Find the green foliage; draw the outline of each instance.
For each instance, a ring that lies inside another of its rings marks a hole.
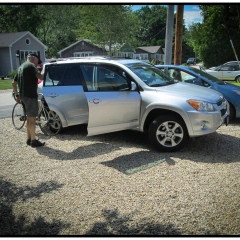
[[[15,78],[13,77],[17,74],[17,70],[13,70],[12,72],[9,72],[9,77],[11,78]]]
[[[80,11],[81,20],[79,23],[79,27],[76,32],[79,39],[89,39],[95,44],[97,44],[103,47],[106,45],[108,45],[110,49],[109,50],[110,56],[112,50],[116,44],[122,44],[128,42],[132,43],[132,37],[134,34],[136,19],[135,15],[131,13],[130,7],[122,5],[83,5]]]
[[[139,42],[139,46],[150,46],[159,45],[160,42],[162,46],[163,45],[165,44],[166,22],[167,16],[167,9],[165,6],[157,5],[150,6],[152,7],[146,6],[142,7],[140,10],[136,11],[136,14],[139,20],[139,23],[138,28],[139,26],[138,32],[136,37]]]
[[[4,80],[5,76],[0,76],[1,79]]]
[[[23,4],[23,5],[12,4],[10,5],[0,5],[0,32],[3,33],[19,32],[26,31],[30,31],[32,34],[37,35],[37,29],[41,26],[42,22],[42,20],[40,16],[40,12],[38,10],[38,5],[27,5]]]
[[[43,20],[43,22],[37,31],[37,35],[40,40],[48,47],[46,54],[48,58],[54,57],[58,57],[58,51],[59,51],[73,43],[77,41],[75,31],[77,29],[80,17],[79,13],[81,6],[79,5],[39,5],[38,8],[41,13],[41,17]]]
[[[202,59],[206,68],[219,65],[228,61],[232,61],[236,59],[230,41],[231,38],[234,45],[236,53],[240,53],[240,45],[238,44],[240,37],[239,24],[240,20],[238,14],[238,5],[233,5],[225,4],[223,5],[199,5],[202,12],[203,20],[202,24],[194,24],[190,26],[191,38],[192,44],[199,57]]]

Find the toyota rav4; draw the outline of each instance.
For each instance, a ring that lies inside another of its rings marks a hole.
[[[115,60],[102,57],[90,57],[88,58],[76,58],[63,60],[45,64],[44,68],[45,74],[42,89],[45,98],[55,122],[54,126],[58,128],[65,128],[72,125],[84,124],[88,124],[88,136],[130,129],[148,133],[149,139],[156,148],[161,151],[177,151],[184,147],[189,137],[197,137],[215,132],[223,123],[228,124],[228,103],[221,93],[216,91],[198,86],[192,85],[174,80],[152,65],[142,61],[130,59],[123,59]]]

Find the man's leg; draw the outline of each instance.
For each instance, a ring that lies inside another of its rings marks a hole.
[[[28,139],[35,140],[36,136],[35,134],[36,128],[36,117],[27,117],[27,133]]]

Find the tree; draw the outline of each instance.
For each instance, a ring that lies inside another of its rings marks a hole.
[[[76,36],[75,31],[78,25],[80,16],[79,12],[81,6],[77,5],[39,5],[37,10],[41,12],[41,18],[43,19],[43,23],[41,25],[37,30],[37,36],[48,48],[46,55],[49,57],[57,57],[57,52],[62,49],[68,46],[76,41]]]
[[[37,30],[40,25],[41,27],[42,21],[41,14],[38,10],[38,6],[36,5],[0,5],[0,32],[3,33],[20,32],[24,31],[28,31],[35,35],[37,34]]]
[[[201,23],[190,25],[191,39],[194,50],[198,52],[201,59],[202,59],[206,68],[219,65],[225,62],[234,60],[235,56],[233,50],[231,46],[230,39],[235,43],[235,49],[238,54],[240,51],[240,45],[238,44],[240,37],[239,24],[238,5],[232,5],[226,4],[222,5],[199,5],[203,19],[202,25]]]
[[[137,37],[140,46],[145,46],[164,45],[165,43],[166,22],[167,16],[167,6],[157,5],[150,6],[152,7],[146,6],[142,7],[140,10],[136,11],[137,16],[139,19],[139,27]]]
[[[88,39],[92,41],[92,43],[97,44],[103,47],[108,44],[109,48],[109,53],[110,55],[115,46],[123,44],[127,42],[131,42],[134,35],[134,27],[136,23],[135,20],[136,18],[134,14],[132,14],[130,6],[118,5],[83,5],[80,11],[81,21],[80,19],[79,28],[76,32],[78,38],[84,38]]]

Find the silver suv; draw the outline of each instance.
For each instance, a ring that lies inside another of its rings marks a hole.
[[[68,59],[51,63],[45,65],[45,76],[42,89],[46,101],[53,115],[55,114],[56,126],[63,128],[73,125],[84,124],[88,124],[88,136],[130,129],[148,133],[149,138],[152,144],[160,151],[177,151],[184,147],[189,137],[197,137],[215,132],[223,123],[228,123],[228,104],[224,97],[217,91],[185,83],[175,81],[160,70],[148,63],[141,61],[129,59],[114,60],[102,58],[90,58]]]

